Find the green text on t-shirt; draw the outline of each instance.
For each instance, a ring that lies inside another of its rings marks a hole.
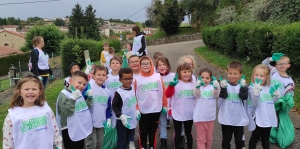
[[[27,121],[23,121],[21,126],[20,129],[22,133],[24,133],[28,131],[39,127],[47,124],[47,117],[45,116],[41,116],[39,117],[30,119]]]

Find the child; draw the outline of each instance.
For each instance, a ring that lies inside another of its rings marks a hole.
[[[249,142],[249,149],[255,149],[258,141],[261,140],[263,149],[269,149],[270,147],[269,139],[270,135],[271,127],[277,127],[277,120],[274,103],[278,100],[278,97],[280,97],[280,90],[278,89],[274,92],[275,96],[273,98],[270,92],[270,72],[269,68],[265,65],[259,64],[254,69],[252,73],[251,81],[253,85],[254,86],[250,86],[248,91],[249,93],[250,102],[253,107],[252,111],[249,113],[251,118],[250,121],[253,119],[255,120],[256,126],[255,130],[252,133],[252,135]]]
[[[115,92],[118,88],[122,85],[119,78],[119,74],[118,73],[121,67],[122,63],[121,59],[117,56],[114,56],[114,57],[110,59],[110,67],[112,71],[111,73],[107,75],[108,77],[108,78],[105,82],[105,87],[111,91],[112,99],[114,98]],[[113,112],[112,115],[112,127],[113,129],[116,125],[116,117]]]
[[[163,56],[163,54],[159,52],[155,52],[153,56],[153,63],[156,64],[157,58]],[[154,67],[155,72],[157,72],[157,66],[156,68]]]
[[[106,66],[106,57],[109,53],[108,54],[109,46],[107,42],[104,42],[103,47],[104,50],[101,52],[100,61],[100,63],[102,66]]]
[[[164,97],[165,88],[162,80],[160,74],[154,72],[154,66],[151,60],[148,56],[143,56],[140,60],[141,71],[141,75],[136,77],[134,84],[136,91],[136,95],[138,102],[138,109],[140,110],[141,116],[139,124],[140,132],[140,148],[144,148],[144,149],[148,148],[147,145],[147,139],[149,136],[149,149],[156,149],[155,137],[156,139],[156,131],[158,127],[158,123],[161,111],[164,110],[166,113],[167,105],[167,100],[165,96]]]
[[[132,43],[128,43],[126,44],[127,52],[124,52],[125,55],[127,59],[132,55],[133,55],[132,50]]]
[[[92,133],[87,137],[86,142],[86,149],[98,149],[102,148],[102,144],[104,136],[104,131],[103,127],[111,127],[111,95],[112,95],[109,89],[103,87],[104,82],[107,78],[107,70],[104,66],[100,66],[96,65],[94,68],[94,81],[90,81],[90,87],[94,94],[93,95],[93,105],[90,110],[91,116],[92,117],[93,129]],[[106,121],[107,122],[107,126],[103,126],[103,125]]]
[[[110,60],[113,56],[114,58],[115,51],[113,47],[110,47],[108,51],[109,53],[106,57],[106,63],[105,67],[108,69],[108,73],[112,72],[111,71],[110,64]]]
[[[167,98],[172,98],[171,102],[172,108],[172,114],[175,134],[174,137],[174,147],[175,149],[179,149],[179,142],[180,142],[182,138],[181,139],[182,124],[184,124],[185,136],[186,134],[188,149],[192,149],[193,144],[193,140],[191,130],[192,132],[193,118],[193,113],[195,101],[196,98],[193,94],[193,90],[194,84],[192,81],[192,69],[190,65],[186,63],[181,63],[183,64],[178,65],[176,72],[177,73],[175,77],[172,82],[171,81],[166,91],[166,94]]]
[[[219,96],[220,92],[220,88],[219,84],[217,80],[213,80],[212,84],[209,83],[212,81],[212,72],[209,68],[205,68],[200,70],[199,75],[200,75],[194,88],[193,93],[194,95],[197,99],[194,111],[193,119],[197,132],[197,148],[200,149],[211,149],[213,136],[214,121],[216,118],[216,101]]]
[[[59,133],[57,125],[54,114],[51,109],[48,105],[45,98],[43,85],[39,78],[33,75],[28,75],[20,80],[17,85],[10,103],[10,108],[6,117],[3,124],[3,149],[13,149],[34,148],[53,149],[53,145],[60,149],[62,149],[62,139]]]
[[[240,79],[242,75],[242,70],[243,68],[241,63],[233,61],[227,67],[227,72],[228,80],[221,80],[221,89],[218,101],[219,112],[218,116],[218,120],[221,125],[222,133],[222,149],[230,149],[231,147],[230,142],[232,138],[232,134],[234,133],[236,149],[241,149],[245,147],[244,136],[244,126],[248,125],[249,121],[246,113],[244,105],[248,97],[248,88],[244,79]],[[242,83],[239,83],[239,79],[240,81]]]
[[[193,72],[194,70],[195,72],[195,68],[196,62],[194,56],[190,55],[186,55],[181,57],[180,57],[178,61],[178,65],[182,64],[183,63],[188,63],[191,67]],[[196,82],[196,78],[192,73],[192,80],[195,84]]]
[[[61,126],[64,148],[67,149],[82,149],[84,146],[84,139],[92,133],[92,120],[91,115],[88,109],[92,106],[93,94],[91,90],[87,90],[87,96],[88,96],[87,100],[84,99],[82,93],[88,82],[88,78],[86,74],[80,71],[75,71],[70,79],[70,86],[67,88],[66,86],[59,94],[57,100],[57,112],[58,122]]]
[[[131,68],[133,72],[133,76],[134,80],[137,76],[140,76],[140,60],[139,56],[133,55],[131,56],[130,56],[128,60],[129,66]]]
[[[117,140],[117,149],[125,149],[129,147],[129,149],[135,149],[134,143],[133,140],[135,133],[135,128],[137,124],[136,113],[136,105],[137,103],[135,94],[134,90],[131,85],[132,83],[133,77],[133,73],[131,69],[129,68],[122,68],[119,72],[119,80],[122,84],[122,86],[116,90],[115,95],[113,99],[112,108],[114,112],[118,118],[116,125],[118,139]]]
[[[69,65],[70,75],[69,77],[65,78],[64,82],[64,86],[68,88],[70,84],[69,80],[74,72],[76,71],[80,71],[80,68],[78,64],[73,62]]]
[[[171,67],[169,63],[169,61],[166,57],[162,56],[160,57],[158,57],[156,61],[156,67],[161,76],[162,79],[164,83],[165,87],[168,87],[169,83],[172,81],[175,76],[175,73],[171,73]],[[167,125],[169,120],[167,118],[167,113],[161,113],[161,115],[159,119],[159,125],[160,135],[161,141],[160,139],[161,144],[160,145],[160,149],[167,149]],[[170,100],[168,97],[168,105],[169,103],[170,105]],[[169,109],[169,105],[167,106]]]
[[[146,41],[145,34],[146,33],[140,32],[140,28],[138,26],[134,26],[132,29],[133,34],[135,35],[133,43],[132,52],[132,53],[141,57],[147,55]]]

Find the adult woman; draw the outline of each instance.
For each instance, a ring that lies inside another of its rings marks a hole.
[[[52,71],[48,63],[49,57],[49,55],[44,51],[42,49],[44,46],[44,39],[40,36],[35,36],[32,41],[34,49],[31,52],[31,59],[32,67],[31,72],[35,75],[43,82],[44,88],[46,87],[48,80],[48,78],[52,79],[54,78],[52,72]]]
[[[134,26],[132,29],[134,35],[135,35],[133,43],[132,52],[132,54],[135,54],[139,56],[140,57],[145,56],[143,55],[147,55],[146,43],[145,36],[144,38],[145,33],[144,32],[140,32],[140,28],[138,26]]]

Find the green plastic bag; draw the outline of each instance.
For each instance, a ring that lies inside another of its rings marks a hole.
[[[283,149],[287,148],[292,143],[293,143],[295,137],[295,133],[293,124],[288,114],[289,110],[293,107],[294,107],[294,102],[293,98],[292,93],[289,93],[282,97],[275,103],[275,108],[278,113],[279,123],[277,129],[276,127],[272,127],[270,134],[270,139],[268,140],[272,143],[276,143]]]
[[[123,59],[122,62],[122,68],[129,68],[128,63],[128,61],[125,55],[125,53],[122,58]]]
[[[102,149],[116,149],[117,145],[117,132],[116,128],[109,127],[108,129],[106,126],[106,121],[104,124],[104,132],[105,130],[104,137],[102,147]]]

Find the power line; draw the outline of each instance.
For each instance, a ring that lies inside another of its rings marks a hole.
[[[148,6],[153,2],[150,2],[150,3],[138,11],[126,18],[127,19],[128,19],[139,12],[146,8],[148,7],[146,6]]]
[[[1,5],[8,5],[21,4],[34,3],[46,2],[59,1],[61,0],[47,0],[45,1],[35,1],[27,2],[23,2],[9,3],[4,3],[0,4]]]

